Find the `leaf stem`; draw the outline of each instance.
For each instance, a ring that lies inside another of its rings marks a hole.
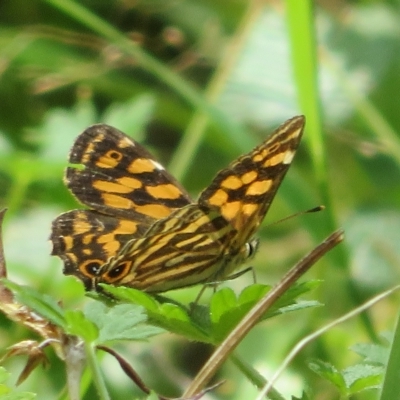
[[[98,361],[96,356],[95,347],[92,343],[85,343],[85,348],[88,364],[89,367],[92,373],[93,381],[98,393],[100,400],[111,400],[107,390],[103,376],[100,369]]]
[[[236,31],[236,33],[230,41],[227,47],[216,71],[208,84],[205,94],[205,97],[211,105],[216,102],[225,86],[227,80],[231,74],[233,69],[250,33],[255,21],[265,7],[264,1],[254,0],[249,5]],[[210,119],[210,114],[201,109],[195,113],[186,130],[169,166],[169,171],[181,182],[187,172],[195,154],[199,146]],[[233,140],[234,144],[241,146],[243,135],[233,135],[234,132],[229,132],[229,137]]]

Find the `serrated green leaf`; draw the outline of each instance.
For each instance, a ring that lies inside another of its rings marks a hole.
[[[201,327],[201,329],[205,332],[209,332],[211,328],[210,310],[208,306],[195,303],[191,304],[191,305],[189,314],[191,321],[195,323],[195,325]]]
[[[319,302],[314,300],[309,300],[311,301],[298,301],[297,303],[286,306],[279,309],[279,313],[281,314],[308,309],[310,308],[319,307],[323,306],[323,304]]]
[[[95,341],[98,337],[99,333],[98,329],[94,323],[86,318],[82,311],[78,310],[70,310],[65,312],[65,316],[67,323],[67,333],[78,336],[82,338],[85,342],[89,343]]]
[[[139,305],[145,308],[148,316],[148,322],[156,326],[177,334],[182,335],[191,340],[210,342],[209,338],[204,327],[191,320],[186,311],[180,306],[176,304],[166,303],[161,304],[151,296],[141,291],[135,289],[124,287],[115,287],[107,285],[102,285],[106,291],[116,298],[125,301]]]
[[[214,294],[211,300],[210,313],[212,325],[211,330],[211,336],[214,344],[221,342],[227,335],[240,321],[251,308],[264,297],[270,289],[270,286],[259,284],[255,284],[245,288],[237,299],[234,293],[231,289],[227,288],[222,289]],[[319,281],[312,281],[295,285],[268,310],[263,317],[262,320],[279,314],[301,310],[319,305],[319,303],[314,301],[300,302],[296,301],[297,297],[319,285]]]
[[[271,288],[272,287],[268,285],[258,284],[253,284],[243,289],[238,298],[238,303],[240,304],[244,304],[257,301],[263,297]]]
[[[310,400],[310,398],[307,394],[307,393],[303,391],[301,397],[292,396],[292,400]]]
[[[15,293],[18,301],[27,306],[41,316],[64,329],[66,326],[64,311],[52,297],[41,293],[32,288],[25,286],[20,286],[8,280],[4,280],[4,285]]]
[[[343,376],[332,364],[318,360],[313,360],[308,363],[309,368],[316,373],[330,382],[337,387],[342,395],[347,395],[347,386],[345,380]]]
[[[375,389],[379,387],[382,380],[384,370],[383,367],[365,364],[358,364],[347,368],[341,372],[346,382],[348,389],[348,394],[354,394],[366,390]]]
[[[174,333],[182,335],[192,340],[201,341],[209,343],[210,339],[202,326],[198,325],[180,306],[173,304],[162,304],[159,308],[159,312],[150,314],[149,317],[160,326]]]
[[[139,305],[143,306],[147,310],[151,311],[156,312],[158,308],[158,304],[156,300],[150,295],[138,290],[131,288],[121,286],[117,287],[109,285],[100,285],[109,293],[116,298],[125,301]]]
[[[174,304],[165,303],[160,305],[159,310],[163,315],[164,316],[170,319],[181,320],[179,321],[189,322],[190,320],[189,316],[188,315],[182,308]]]
[[[143,340],[165,331],[163,329],[145,324],[147,320],[147,316],[144,312],[144,307],[128,304],[119,304],[112,307],[108,307],[100,302],[93,302],[87,304],[84,311],[87,318],[95,324],[99,329],[99,335],[97,341],[98,344],[115,340]]]
[[[225,314],[227,310],[237,307],[237,298],[235,292],[230,288],[224,288],[217,291],[212,297],[210,305],[210,313],[211,323],[216,324],[220,322],[221,317]]]
[[[320,303],[314,302],[311,303],[307,302],[297,302],[297,298],[302,295],[316,288],[320,285],[321,281],[319,280],[312,280],[294,284],[288,289],[273,305],[267,312],[262,319],[267,319],[282,313],[292,311],[308,308],[321,305]]]
[[[389,355],[389,346],[385,346],[380,344],[370,343],[357,343],[351,347],[351,351],[352,350],[361,356],[364,357],[364,361],[368,363],[378,363],[376,364],[386,365]]]

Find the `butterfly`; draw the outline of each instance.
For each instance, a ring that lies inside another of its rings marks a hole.
[[[103,124],[92,125],[78,136],[70,152],[69,161],[72,165],[66,169],[65,183],[76,198],[91,209],[70,211],[60,215],[53,221],[50,239],[53,245],[52,254],[60,257],[64,263],[64,274],[76,276],[83,282],[87,290],[99,290],[99,283],[127,286],[152,293],[156,293],[203,283],[219,282],[226,279],[254,254],[256,243],[252,238],[263,219],[293,159],[301,138],[305,122],[304,116],[297,116],[285,122],[259,145],[247,154],[241,156],[217,174],[209,186],[201,192],[197,201],[193,201],[186,191],[147,150],[128,136],[113,127]]]

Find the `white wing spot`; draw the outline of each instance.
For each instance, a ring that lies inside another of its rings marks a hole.
[[[127,137],[123,137],[125,138],[122,138],[119,144],[122,148],[130,147],[134,147],[135,145],[134,141]]]
[[[292,161],[294,157],[294,154],[296,154],[292,151],[287,151],[285,155],[283,160],[283,164],[290,164]]]
[[[164,170],[165,168],[159,163],[157,161],[151,160],[151,162],[156,168],[156,169],[160,170]]]

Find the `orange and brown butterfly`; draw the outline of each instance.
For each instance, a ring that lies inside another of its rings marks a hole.
[[[200,195],[197,202],[193,201],[183,187],[139,144],[119,130],[104,124],[94,125],[85,130],[76,140],[70,153],[69,162],[74,165],[66,169],[65,181],[70,191],[90,210],[75,210],[62,214],[53,221],[51,239],[53,246],[52,254],[60,257],[64,263],[64,274],[73,275],[82,280],[87,290],[97,290],[99,283],[122,285],[156,293],[202,283],[218,282],[227,278],[254,253],[255,245],[252,236],[262,221],[284,176],[290,165],[300,141],[304,125],[304,117],[298,116],[287,121],[279,127],[262,143],[250,152],[240,157],[218,173],[212,182]]]

